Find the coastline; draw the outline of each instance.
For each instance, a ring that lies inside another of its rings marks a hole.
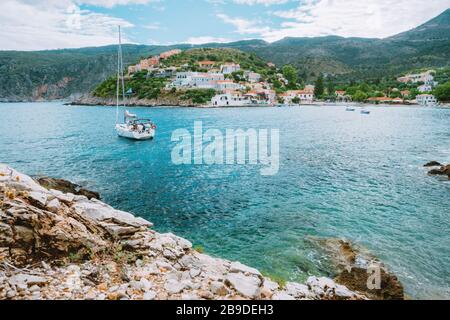
[[[14,170],[6,165],[0,164],[0,278],[0,299],[49,300],[59,299],[104,300],[160,300],[173,299],[192,300],[211,299],[246,300],[368,300],[365,295],[351,290],[329,278],[310,277],[305,284],[291,282],[278,283],[264,276],[257,270],[242,264],[212,257],[195,250],[189,241],[172,234],[161,234],[152,230],[153,224],[132,214],[115,209],[96,199],[45,188],[30,177]]]

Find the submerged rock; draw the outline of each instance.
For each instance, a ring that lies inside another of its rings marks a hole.
[[[338,283],[347,287],[348,289],[359,292],[372,299],[387,300],[404,300],[404,290],[403,286],[396,276],[390,273],[384,265],[374,256],[370,252],[347,241],[339,239],[315,239],[314,237],[313,242],[319,245],[321,249],[325,252],[327,257],[334,268],[337,275],[334,280]],[[371,285],[374,280],[377,285]],[[341,287],[338,292],[344,292]]]
[[[424,167],[438,167],[442,166],[442,164],[436,161],[432,161],[424,165]]]
[[[352,290],[364,293],[368,298],[376,300],[404,300],[405,298],[403,285],[400,282],[395,275],[390,274],[382,268],[380,270],[381,280],[379,288],[369,288],[368,284],[371,284],[370,274],[367,269],[354,267],[349,271],[345,270],[335,278],[336,282],[344,284],[347,287]]]

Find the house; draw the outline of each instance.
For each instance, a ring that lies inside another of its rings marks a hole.
[[[335,91],[336,99],[337,101],[342,102],[347,102],[352,100],[352,98],[351,96],[346,94],[346,91],[342,90],[337,90]]]
[[[251,83],[258,83],[261,79],[261,75],[258,73],[253,72],[249,71],[246,71],[244,74],[245,78]]]
[[[279,96],[283,99],[284,103],[289,104],[293,103],[293,100],[297,98],[298,99],[300,100],[300,103],[312,103],[314,99],[314,93],[312,93],[310,89],[308,90],[290,90]]]
[[[220,80],[216,82],[216,84],[215,89],[219,91],[234,90],[238,90],[242,89],[242,86],[239,84],[231,80]]]
[[[306,85],[304,89],[304,91],[310,93],[310,94],[314,94],[315,90],[315,85]]]
[[[400,77],[396,80],[402,83],[408,83],[410,82],[415,83],[420,82],[427,83],[434,82],[434,78],[433,75],[435,72],[435,70],[429,70],[427,71],[422,73],[416,74],[408,74],[402,77]]]
[[[132,65],[134,66],[129,66],[128,69],[128,75],[130,75],[141,71],[141,69],[140,65]]]
[[[221,66],[221,73],[226,74],[231,74],[231,73],[239,71],[241,68],[239,64],[231,63],[227,63]]]
[[[402,97],[406,97],[410,96],[411,92],[408,90],[404,90],[400,92],[402,96]]]
[[[249,97],[237,91],[232,90],[228,90],[221,94],[219,94],[214,96],[211,101],[211,105],[215,107],[222,107],[233,106],[231,107],[248,106],[250,105],[254,102]]]
[[[269,68],[275,68],[276,66],[274,63],[270,62],[268,62],[267,65]]]
[[[167,59],[173,56],[181,53],[182,51],[178,49],[173,49],[175,50],[169,50],[171,51],[164,52],[159,55],[159,58],[165,60],[163,59]]]
[[[393,98],[387,97],[371,97],[367,99],[368,102],[381,103],[391,103],[393,100]]]
[[[193,75],[191,79],[192,81],[191,85],[194,87],[198,88],[207,89],[214,89],[217,87],[217,83],[224,80],[224,75],[219,73],[200,73]]]
[[[420,94],[422,95],[417,95],[416,98],[417,103],[423,106],[426,106],[433,105],[437,104],[437,100],[434,95],[428,94]]]
[[[155,56],[147,59],[142,59],[139,64],[141,72],[142,70],[146,70],[148,71],[153,68],[159,65],[160,61],[159,57]]]
[[[222,81],[226,79],[223,74],[217,73],[210,73],[188,72],[177,72],[175,79],[170,86],[178,88],[193,88],[216,89],[218,81]]]
[[[423,84],[425,85],[422,85],[418,87],[418,91],[422,93],[430,92],[434,89],[433,88],[432,86],[428,84]]]
[[[200,68],[210,69],[214,67],[215,63],[214,61],[210,61],[206,60],[204,61],[199,61],[198,64]]]

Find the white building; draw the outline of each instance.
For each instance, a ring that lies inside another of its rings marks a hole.
[[[245,78],[251,83],[258,83],[261,79],[261,75],[258,73],[253,72],[249,71],[246,71],[244,74]]]
[[[220,91],[233,90],[239,90],[243,89],[243,88],[240,84],[236,83],[231,80],[220,80],[216,82],[216,90]]]
[[[293,100],[297,98],[298,100],[299,98],[300,103],[312,103],[314,100],[314,93],[313,93],[309,90],[290,90],[285,93],[279,96],[283,98],[284,102],[284,103],[289,104],[293,103]]]
[[[434,74],[436,70],[429,70],[427,71],[422,73],[416,74],[408,74],[404,76],[397,79],[399,82],[406,83],[412,82],[413,83],[422,82],[428,84],[430,84],[434,82],[433,72]]]
[[[225,79],[223,74],[217,73],[209,73],[187,72],[178,72],[175,79],[170,86],[180,88],[195,88],[216,89],[218,81],[222,81]]]
[[[211,101],[211,105],[215,107],[225,107],[229,106],[232,107],[247,106],[252,104],[252,100],[238,92],[228,92],[223,94],[219,94],[213,97]]]
[[[430,92],[431,92],[433,88],[432,86],[428,84],[425,84],[418,87],[419,92],[423,93]]]
[[[428,106],[437,104],[437,100],[434,95],[428,94],[420,94],[422,95],[417,95],[416,98],[417,103],[424,106]]]
[[[221,73],[226,74],[231,74],[231,73],[239,71],[241,68],[239,64],[231,63],[227,63],[221,66]]]

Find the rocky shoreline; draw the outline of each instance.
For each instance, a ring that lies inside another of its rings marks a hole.
[[[0,164],[0,299],[27,300],[81,299],[104,300],[227,299],[231,300],[250,299],[299,300],[366,300],[366,296],[351,290],[329,278],[310,277],[305,284],[291,282],[280,284],[264,276],[257,270],[239,263],[216,258],[197,252],[189,241],[172,234],[162,234],[151,230],[152,224],[129,213],[117,210],[94,198],[45,188],[32,178],[16,171],[4,164]]]
[[[337,239],[312,239],[325,252],[337,271],[335,279],[310,277],[305,284],[293,283],[278,283],[262,275],[258,270],[241,264],[211,257],[194,250],[190,242],[171,234],[160,234],[151,230],[151,223],[128,213],[116,210],[100,201],[100,195],[65,180],[42,177],[33,179],[0,163],[0,299],[61,299],[126,300],[181,299],[186,300],[209,299],[347,300],[384,299],[404,300],[403,287],[396,277],[388,272],[382,263],[369,253],[343,240]],[[381,288],[369,290],[367,286],[369,275],[368,266],[377,266],[381,271]]]
[[[132,98],[127,101],[127,106],[132,107],[156,107],[160,106],[175,107],[196,107],[200,106],[195,104],[189,100],[181,100],[174,97],[168,98],[150,99],[142,99]],[[112,98],[105,98],[95,97],[91,95],[83,95],[66,103],[66,105],[97,106],[116,106],[116,99]]]

